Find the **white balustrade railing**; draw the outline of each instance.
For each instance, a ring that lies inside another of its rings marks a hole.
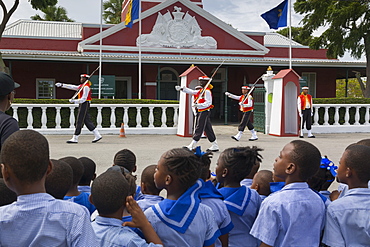
[[[119,134],[121,126],[122,122],[125,129],[125,133],[130,134],[176,134],[177,130],[178,114],[179,104],[91,104],[89,108],[96,108],[96,126],[102,134]],[[18,120],[20,115],[19,112],[22,108],[27,109],[27,115],[25,118],[27,124],[26,129],[35,129],[44,134],[73,134],[78,106],[79,105],[75,104],[12,104],[13,113],[13,117]],[[37,109],[41,109],[41,119],[36,120],[41,122],[41,126],[36,128],[34,125],[36,114],[33,113]],[[103,123],[103,109],[109,109],[110,111],[109,123]],[[142,116],[144,108],[148,109],[148,116],[144,117],[148,119],[147,127],[143,127]],[[155,119],[154,112],[155,107],[161,109],[160,119]],[[49,108],[55,111],[55,118],[51,120],[51,116],[46,113]],[[129,109],[133,109],[137,112],[134,115],[136,119],[130,119]],[[122,121],[117,121],[117,109],[122,109],[123,114],[120,113]],[[170,108],[173,113],[173,119],[167,119],[167,112]],[[62,128],[62,119],[69,119],[68,126]],[[62,109],[68,109],[68,116],[62,115]],[[82,134],[89,133],[85,126],[82,131]],[[167,120],[174,123],[172,126],[167,126]],[[155,125],[155,120],[160,121],[160,124]],[[48,121],[53,127],[48,127]],[[133,122],[137,123],[134,125],[128,126]],[[104,125],[108,127],[103,127]]]
[[[179,104],[91,104],[91,108],[96,108],[96,125],[100,132],[107,134],[118,134],[123,122],[126,134],[176,134],[177,130],[178,114]],[[370,132],[370,105],[366,104],[314,104],[313,129],[313,133],[341,133]],[[19,120],[19,109],[24,108],[28,116],[22,116],[27,124],[27,129],[35,129],[44,134],[73,134],[78,105],[74,104],[12,104],[14,118]],[[41,117],[36,122],[41,122],[41,126],[35,127],[35,116],[33,113],[37,109],[41,110]],[[103,123],[103,109],[109,109],[110,115],[108,123]],[[155,107],[161,109],[160,119],[155,119],[154,112]],[[47,114],[47,109],[54,109],[56,118],[52,119]],[[167,119],[167,112],[170,108],[173,113],[173,119]],[[68,123],[66,127],[62,127],[62,119],[69,119]],[[69,113],[62,116],[61,109],[68,109]],[[148,114],[145,118],[148,122],[143,125],[143,114]],[[116,121],[119,120],[117,112],[119,109],[122,113],[120,115],[122,121]],[[49,121],[55,123],[52,127],[47,127]],[[83,134],[88,133],[88,130],[84,127],[82,131]],[[174,123],[171,127],[167,125],[168,120]],[[132,120],[129,113],[134,109],[135,113],[131,115]],[[155,126],[155,120],[160,121]],[[144,113],[143,109],[147,109]]]
[[[370,105],[368,104],[314,104],[314,108],[313,123],[312,131],[316,133],[345,133],[366,132],[370,132],[370,121],[369,123],[370,115]]]

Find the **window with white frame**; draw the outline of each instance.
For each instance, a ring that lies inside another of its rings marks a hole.
[[[55,97],[55,79],[47,78],[37,78],[36,81],[36,98],[39,99],[54,99]]]
[[[313,96],[315,99],[316,95],[316,73],[312,72],[303,72],[302,74],[302,78],[305,82],[306,84],[309,88],[309,94]]]

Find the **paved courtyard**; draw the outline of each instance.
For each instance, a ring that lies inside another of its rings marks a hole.
[[[163,152],[175,147],[181,147],[187,145],[191,142],[191,138],[186,138],[173,135],[126,135],[126,138],[119,137],[119,133],[116,135],[104,135],[102,140],[97,143],[91,143],[94,135],[81,135],[78,144],[67,144],[65,140],[69,140],[72,136],[58,135],[47,135],[50,144],[51,154],[51,158],[58,159],[65,156],[72,156],[79,157],[86,156],[94,160],[97,165],[97,174],[104,172],[113,162],[113,158],[116,152],[122,149],[129,149],[133,151],[137,157],[138,175],[139,181],[141,172],[148,164],[156,164]],[[261,169],[267,169],[272,170],[272,166],[275,159],[284,145],[298,137],[277,137],[258,133],[259,140],[252,142],[248,141],[250,135],[249,130],[238,143],[229,137],[236,134],[237,128],[235,125],[218,125],[214,127],[220,149],[220,152],[214,153],[211,166],[212,171],[214,171],[218,157],[222,150],[226,148],[231,147],[254,145],[265,149],[262,153],[264,159],[261,165]],[[326,155],[338,166],[340,157],[346,146],[361,139],[370,138],[370,134],[358,133],[346,134],[317,134],[315,139],[311,138],[306,138],[302,139],[312,143],[320,149],[322,155]],[[207,139],[202,139],[199,143],[203,149],[209,148],[210,144]]]

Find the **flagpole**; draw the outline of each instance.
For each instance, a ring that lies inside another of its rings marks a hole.
[[[139,0],[139,73],[138,78],[139,76],[138,94],[138,98],[141,99],[142,89],[141,91],[142,84],[141,86],[142,77],[141,79],[142,72],[141,74],[142,69],[141,52],[141,34],[142,30],[141,13],[141,0]]]
[[[289,69],[292,69],[292,40],[291,23],[292,12],[291,5],[291,0],[288,0],[289,14]]]
[[[99,74],[98,83],[99,87],[98,94],[98,98],[101,99],[101,86],[102,68],[102,27],[103,9],[103,0],[101,0],[100,23],[100,31],[99,38],[100,36],[99,47],[100,45],[99,52]]]

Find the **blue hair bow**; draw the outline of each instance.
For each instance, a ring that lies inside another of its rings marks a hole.
[[[337,173],[336,171],[338,168],[338,166],[334,166],[336,165],[326,157],[322,157],[321,162],[320,168],[323,168],[329,170],[333,177],[336,177]]]
[[[206,152],[202,152],[201,149],[200,145],[199,147],[198,145],[195,149],[195,153],[194,154],[199,157],[199,158],[203,156]]]

